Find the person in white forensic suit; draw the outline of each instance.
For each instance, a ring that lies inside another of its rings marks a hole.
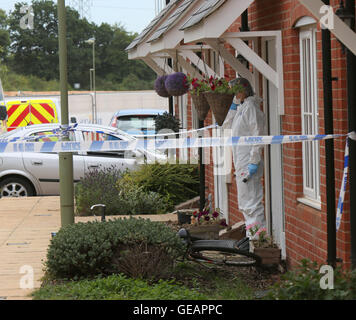
[[[244,146],[235,145],[232,147],[238,195],[238,203],[239,209],[243,214],[246,226],[257,223],[260,227],[265,227],[266,223],[263,202],[263,187],[261,179],[263,175],[264,168],[262,156],[262,152],[263,146],[258,145]],[[248,80],[244,78],[238,78],[229,82],[231,86],[238,84],[242,87],[242,91],[237,93],[232,104],[225,120],[222,126],[225,129],[231,129],[232,136],[261,136],[266,134],[265,116],[260,107],[261,99],[254,94],[252,87]],[[247,230],[246,237],[241,243],[243,248],[246,244],[248,249],[248,242],[251,238],[251,234]]]

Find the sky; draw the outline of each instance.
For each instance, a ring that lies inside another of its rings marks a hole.
[[[92,2],[91,10],[91,19],[88,19],[98,24],[105,22],[112,24],[119,23],[129,32],[135,32],[139,33],[152,21],[155,16],[155,0],[90,0],[87,2]],[[29,0],[0,0],[0,8],[8,12],[14,8],[14,4],[18,2],[32,2]],[[70,4],[73,0],[66,0],[66,5]]]

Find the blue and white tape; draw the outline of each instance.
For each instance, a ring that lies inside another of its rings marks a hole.
[[[80,151],[84,152],[99,151],[103,152],[108,151],[147,150],[153,151],[158,150],[195,148],[204,148],[230,146],[245,146],[258,145],[283,144],[307,141],[315,141],[345,137],[345,134],[337,134],[335,135],[299,135],[277,136],[246,136],[224,137],[185,138],[173,139],[146,139],[148,140],[135,139],[127,141],[121,140],[99,141],[83,141],[79,142],[65,141],[35,142],[37,141],[12,141],[0,140],[0,153],[9,152],[76,152]],[[51,135],[58,137],[60,135]]]
[[[344,169],[342,181],[338,203],[337,211],[336,216],[336,230],[338,231],[340,227],[343,211],[346,189],[348,177],[349,159],[349,147],[348,138],[346,141],[345,151],[344,164]]]
[[[197,129],[187,130],[176,132],[170,132],[157,134],[151,135],[133,135],[137,138],[148,138],[163,137],[172,136],[183,135],[187,135],[191,133],[194,133],[199,132],[218,127],[218,126],[216,123],[215,125],[211,125],[201,128]]]
[[[0,153],[11,152],[37,152],[41,153],[58,152],[97,152],[114,151],[145,150],[149,151],[174,149],[203,148],[233,146],[241,146],[281,144],[293,143],[307,141],[316,141],[339,138],[348,136],[351,139],[356,140],[356,132],[346,134],[322,135],[296,135],[274,136],[246,136],[224,137],[209,137],[161,139],[157,138],[161,136],[167,136],[167,134],[163,134],[151,136],[145,136],[146,140],[136,139],[126,141],[122,140],[100,141],[84,141],[80,142],[64,141],[32,142],[24,140],[22,141],[14,139],[10,140],[0,140]],[[339,229],[343,211],[346,188],[348,176],[348,169],[349,151],[348,144],[346,142],[344,171],[340,193],[336,220],[337,230]],[[58,130],[59,132],[45,138],[56,137],[60,139],[64,136],[67,136],[69,131],[75,131],[76,127],[70,126]],[[216,126],[210,126],[201,129],[188,131],[182,134],[186,134],[201,130],[207,130]],[[168,134],[174,136],[183,132]],[[156,137],[154,140],[149,137]]]

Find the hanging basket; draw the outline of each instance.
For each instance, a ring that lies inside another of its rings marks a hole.
[[[200,121],[204,121],[209,111],[210,107],[208,102],[205,97],[203,93],[197,94],[195,94],[191,93],[192,100],[194,104],[194,106],[198,114],[198,117]]]
[[[228,113],[234,97],[234,94],[228,94],[212,92],[208,91],[210,92],[205,92],[203,93],[210,106],[214,115],[215,119],[220,127],[223,123]]]
[[[164,75],[159,77],[155,80],[154,87],[154,88],[157,94],[162,97],[169,97],[171,96],[167,91],[165,86],[165,82],[167,78],[167,75]]]
[[[165,87],[168,93],[172,96],[181,96],[187,93],[189,89],[189,85],[188,82],[187,77],[184,73],[178,72],[174,72],[176,73],[171,74],[166,78],[165,83]]]

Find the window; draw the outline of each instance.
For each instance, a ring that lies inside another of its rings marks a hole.
[[[55,142],[59,141],[59,135],[58,131],[52,130],[47,130],[49,131],[45,131],[35,132],[29,135],[31,137],[36,137],[36,139],[34,139],[38,142]],[[75,141],[74,134],[74,132],[69,132],[69,137],[70,141]]]
[[[316,48],[316,28],[310,28],[300,31],[300,54],[301,76],[301,104],[302,134],[305,135],[313,135],[318,134],[318,107],[317,84]],[[320,202],[320,183],[319,142],[303,142],[303,188],[305,197]]]
[[[80,131],[82,136],[83,141],[90,141],[88,142],[95,141],[100,141],[117,140],[121,140],[121,139],[117,137],[103,132],[87,131]]]
[[[134,116],[120,116],[117,120],[117,128],[121,130],[129,132],[132,131],[139,134],[142,134],[142,132],[150,131],[155,132],[155,120],[156,116],[152,115],[136,115]]]

